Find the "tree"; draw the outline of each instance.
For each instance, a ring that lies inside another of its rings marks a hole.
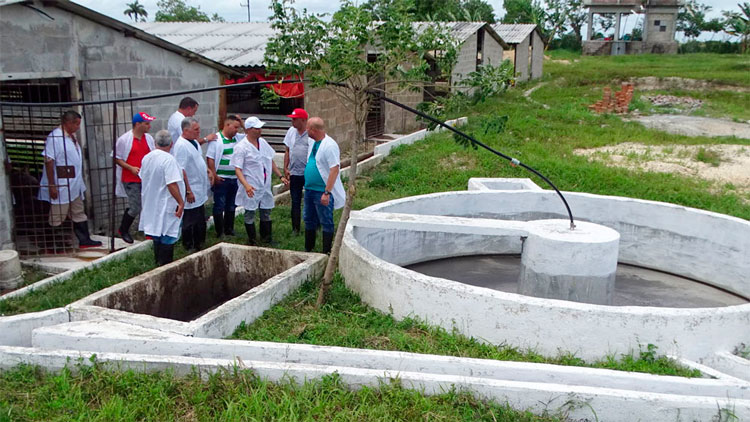
[[[200,7],[188,6],[184,0],[161,0],[156,3],[159,8],[155,16],[155,22],[204,22],[217,21],[222,22],[225,20],[215,13],[210,17],[204,12],[200,10]]]
[[[123,13],[131,18],[134,22],[138,22],[140,16],[140,21],[145,22],[148,16],[148,12],[147,12],[142,4],[140,4],[138,0],[134,0],[136,1],[126,4],[127,8]]]
[[[567,10],[567,24],[574,33],[579,44],[582,44],[583,39],[582,34],[582,29],[587,19],[587,13],[583,5],[582,0],[569,0],[569,7]]]
[[[683,32],[686,37],[693,39],[697,38],[707,28],[706,13],[710,11],[712,7],[708,5],[700,3],[696,0],[688,0],[678,13],[677,24],[676,29]]]
[[[407,12],[412,20],[417,21],[469,21],[494,23],[496,22],[492,6],[484,0],[405,0]],[[370,0],[364,3],[363,7],[367,10],[372,13],[374,18],[383,21],[389,19],[388,13],[387,13],[389,5],[394,0]]]
[[[418,87],[428,79],[429,58],[433,56],[442,72],[449,73],[456,60],[456,43],[440,25],[414,25],[407,0],[391,0],[381,6],[390,19],[376,23],[372,12],[363,6],[358,6],[351,0],[343,0],[339,9],[328,22],[320,15],[308,14],[307,10],[298,11],[291,7],[293,0],[274,0],[271,6],[273,13],[271,21],[276,34],[267,44],[265,56],[266,70],[277,75],[302,75],[311,80],[314,88],[330,90],[353,114],[357,135],[350,148],[350,174],[348,182],[347,197],[339,223],[318,298],[318,306],[323,304],[337,265],[344,232],[356,193],[358,144],[364,140],[364,128],[372,97],[370,90],[386,91],[388,85],[397,83],[403,87]],[[384,74],[385,78],[371,77]],[[377,52],[374,57],[367,52]],[[325,84],[327,80],[337,85]]]
[[[724,29],[729,34],[740,37],[742,46],[742,53],[747,53],[750,46],[750,3],[746,2],[737,5],[739,6],[741,12],[723,11],[723,14],[725,18]]]

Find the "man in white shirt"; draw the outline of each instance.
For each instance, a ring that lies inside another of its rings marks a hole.
[[[143,157],[155,148],[154,140],[149,133],[151,123],[155,118],[143,112],[139,112],[134,115],[132,120],[133,128],[121,136],[116,141],[116,151],[115,160],[118,165],[117,172],[117,182],[115,192],[118,197],[125,197],[128,201],[128,207],[125,211],[118,232],[125,243],[134,243],[133,239],[129,232],[130,227],[141,211],[141,181],[139,174]]]
[[[326,132],[325,124],[321,118],[313,117],[308,120],[307,127],[308,137],[313,140],[308,146],[308,159],[305,169],[304,219],[305,225],[305,249],[309,252],[314,249],[317,229],[322,225],[323,241],[323,253],[330,253],[334,232],[333,209],[343,208],[346,199],[345,192],[339,176],[340,166],[340,151],[337,143]]]
[[[140,220],[139,227],[153,242],[155,260],[157,265],[165,265],[173,260],[174,246],[178,239],[180,226],[183,217],[185,189],[182,170],[174,157],[169,152],[172,145],[171,136],[167,130],[160,130],[155,137],[155,148],[144,157],[139,174],[142,181],[141,197],[142,201],[142,216]]]
[[[188,252],[196,251],[202,248],[206,233],[206,222],[204,205],[208,198],[209,178],[209,173],[197,140],[200,134],[200,125],[197,119],[193,117],[187,117],[181,122],[182,134],[172,147],[172,154],[176,159],[183,171],[186,193],[186,203],[182,226],[182,239],[183,245]]]
[[[304,173],[307,160],[308,146],[308,134],[306,128],[308,118],[308,114],[303,108],[296,108],[289,116],[292,120],[292,127],[289,128],[284,139],[285,150],[284,161],[284,172],[290,184],[290,192],[292,208],[291,211],[292,229],[294,234],[299,234],[300,230],[302,192],[304,185]]]
[[[59,228],[65,219],[69,216],[73,222],[74,232],[78,240],[80,249],[102,246],[102,242],[91,240],[83,200],[86,189],[84,182],[82,169],[83,158],[81,148],[75,137],[75,133],[79,130],[81,122],[81,115],[72,109],[63,113],[61,117],[61,125],[53,130],[48,136],[42,154],[44,158],[44,165],[37,199],[50,203],[49,223],[52,228],[52,253],[58,252],[58,247],[64,251],[64,243],[54,242],[55,237],[62,237]]]
[[[193,117],[197,112],[199,105],[197,101],[190,97],[184,97],[180,102],[177,111],[170,116],[167,127],[172,139],[173,143],[175,143],[182,133],[182,121],[187,117]],[[205,137],[199,137],[195,139],[200,145],[217,139],[214,133]]]
[[[213,177],[213,184],[212,188],[214,201],[213,208],[214,227],[219,238],[225,234],[230,236],[234,234],[234,215],[236,206],[235,199],[238,187],[235,171],[230,162],[237,143],[241,138],[236,136],[242,123],[241,119],[234,115],[230,115],[225,119],[223,129],[217,135],[219,139],[209,144],[206,155],[208,169]]]
[[[256,242],[255,219],[256,210],[260,208],[260,236],[262,241],[267,244],[272,244],[272,232],[271,211],[274,206],[274,200],[271,188],[271,174],[276,174],[285,184],[289,183],[272,160],[276,152],[261,136],[261,128],[266,124],[253,115],[245,120],[246,137],[236,145],[231,161],[240,185],[242,189],[238,189],[236,196],[236,204],[245,208],[244,220],[248,238],[248,243],[253,246]]]

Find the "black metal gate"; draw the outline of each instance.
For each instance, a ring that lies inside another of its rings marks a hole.
[[[118,198],[113,201],[115,189],[113,175],[112,145],[115,139],[131,128],[131,119],[134,113],[132,102],[104,104],[87,105],[83,108],[85,131],[85,154],[88,165],[88,176],[87,185],[89,194],[87,204],[87,212],[94,233],[107,234],[112,233],[113,217],[122,215],[126,206],[125,198]],[[79,87],[83,101],[95,101],[121,99],[132,97],[130,78],[115,78],[111,79],[82,80]]]
[[[384,95],[383,91],[378,89],[377,93],[370,93],[370,107],[367,116],[365,126],[365,138],[371,138],[383,135],[385,132],[385,103],[383,99]],[[369,79],[375,79],[375,84],[378,86],[382,86],[385,79],[384,74],[377,74],[368,76]],[[376,60],[377,55],[371,54],[368,57],[368,61],[373,62]]]

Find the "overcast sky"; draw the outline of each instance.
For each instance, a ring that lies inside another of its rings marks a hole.
[[[247,21],[247,7],[240,6],[240,4],[247,4],[247,0],[213,0],[209,2],[194,0],[187,0],[188,5],[199,6],[201,10],[209,15],[217,13],[229,22],[236,21]],[[125,22],[130,22],[129,18],[123,14],[127,3],[133,0],[74,0],[75,2],[104,14]],[[334,0],[296,0],[295,5],[299,9],[306,8],[311,12],[322,13],[331,13],[338,9],[339,2]],[[267,21],[271,13],[269,8],[270,0],[250,0],[251,21]],[[741,0],[698,0],[713,7],[713,11],[709,12],[709,17],[719,17],[722,10],[739,10],[737,4]],[[152,20],[158,9],[156,0],[139,0],[149,14],[148,20]],[[498,19],[505,13],[502,6],[503,0],[487,0],[495,8],[495,14]],[[626,28],[634,23],[635,19],[631,18]]]

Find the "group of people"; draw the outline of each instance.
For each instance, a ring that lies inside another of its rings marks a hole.
[[[234,235],[234,219],[236,206],[244,207],[244,222],[249,244],[273,244],[271,211],[274,207],[272,188],[272,173],[289,187],[292,201],[291,221],[294,234],[301,234],[301,220],[304,220],[305,248],[309,252],[315,248],[317,229],[322,226],[323,253],[330,252],[334,234],[333,210],[344,206],[345,194],[339,175],[340,155],[338,144],[327,134],[323,119],[316,117],[310,118],[304,109],[297,108],[290,116],[292,123],[284,139],[285,150],[283,172],[274,162],[275,151],[261,135],[265,123],[253,115],[244,120],[234,115],[226,116],[221,131],[204,137],[200,137],[200,124],[195,115],[200,104],[191,97],[181,99],[178,109],[168,120],[167,129],[150,136],[151,122],[156,119],[143,112],[136,113],[132,120],[132,128],[117,139],[114,154],[117,170],[116,196],[127,198],[127,206],[117,231],[124,242],[134,243],[130,231],[133,223],[140,214],[139,229],[153,240],[155,261],[160,265],[172,262],[175,245],[180,238],[187,251],[201,250],[207,231],[205,208],[209,192],[213,193],[213,220],[217,236]],[[81,149],[74,136],[80,126],[81,116],[72,110],[62,115],[62,124],[49,135],[44,151],[45,163],[39,198],[52,203],[49,220],[51,226],[58,226],[70,215],[81,248],[102,245],[90,238],[82,201],[85,190],[82,175]],[[205,160],[200,146],[208,142]],[[259,220],[259,235],[256,241],[256,213]]]

